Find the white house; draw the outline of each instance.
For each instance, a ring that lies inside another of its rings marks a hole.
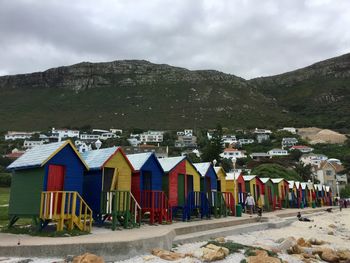
[[[229,145],[233,145],[237,143],[238,142],[236,136],[234,135],[223,135],[222,138],[222,144],[224,145],[228,144]]]
[[[292,146],[289,150],[291,151],[294,150],[298,150],[303,153],[309,153],[313,151],[314,149],[308,146],[302,145],[296,145]]]
[[[230,159],[234,158],[238,159],[239,158],[243,158],[248,157],[245,155],[245,151],[237,150],[239,149],[229,148],[225,148],[223,152],[219,155],[223,158]]]
[[[95,141],[99,139],[100,139],[100,134],[93,134],[83,133],[81,134],[80,135],[80,139],[86,141]]]
[[[128,138],[127,141],[128,141],[130,145],[136,147],[137,146],[142,142],[136,138]]]
[[[287,148],[294,146],[298,143],[298,139],[294,138],[283,138],[281,144],[281,145],[283,149],[289,147]]]
[[[297,133],[297,129],[293,127],[285,127],[281,129],[281,131],[285,131],[289,132],[293,134],[296,134]]]
[[[25,140],[23,144],[23,147],[27,149],[33,148],[33,147],[44,144],[44,141],[43,140],[37,141],[35,141]]]
[[[241,145],[248,144],[253,144],[254,143],[254,139],[239,139],[238,141]]]
[[[61,138],[79,138],[80,131],[78,130],[62,129],[58,129],[52,128],[52,136],[63,139]]]
[[[310,164],[310,165],[319,167],[322,161],[326,161],[328,158],[328,157],[322,154],[315,154],[312,153],[308,154],[304,154],[300,157],[299,161],[306,165]]]
[[[119,136],[114,133],[110,132],[105,132],[107,133],[103,133],[101,134],[99,139],[101,140],[105,140],[113,138],[118,138]]]
[[[283,149],[273,149],[269,151],[268,150],[268,154],[271,156],[284,156],[288,155],[288,151]]]
[[[163,131],[148,131],[141,134],[140,133],[140,138],[141,142],[146,142],[144,143],[153,142],[163,142]]]
[[[12,131],[8,131],[6,135],[5,133],[5,141],[11,140],[24,139],[29,139],[33,136],[34,132],[22,132]]]
[[[264,129],[260,129],[256,128],[254,131],[255,134],[272,134],[272,131],[270,130]]]

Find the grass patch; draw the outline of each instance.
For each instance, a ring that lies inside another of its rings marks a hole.
[[[247,263],[246,259],[243,259],[239,262],[242,263]]]
[[[0,228],[8,224],[8,210],[9,198],[10,188],[6,188],[0,187]]]

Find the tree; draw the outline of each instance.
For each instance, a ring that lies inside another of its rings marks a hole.
[[[224,172],[228,172],[233,169],[233,164],[231,160],[226,158],[225,158],[221,160],[221,167],[226,171]]]
[[[302,156],[302,152],[299,150],[292,150],[290,153],[290,158],[293,160],[298,162],[301,156]]]
[[[292,180],[301,181],[301,177],[292,169],[289,169],[282,166],[278,164],[268,163],[266,164],[262,164],[256,167],[252,170],[252,173],[261,177],[278,178],[283,178],[288,180]]]
[[[222,136],[223,134],[221,125],[217,125],[216,130],[215,130],[211,139],[206,145],[203,150],[202,160],[207,162],[209,161],[210,162],[214,160],[215,159],[219,162],[221,161],[221,157],[220,154],[221,154],[223,150],[222,141]]]
[[[302,165],[304,164],[300,162],[296,164],[295,169],[295,170],[298,174],[303,180],[305,182],[309,181],[307,180],[312,180],[311,176],[312,174],[311,170],[311,166],[310,164],[306,165]]]
[[[350,185],[346,185],[343,189],[341,189],[340,193],[340,197],[343,198],[350,198]]]

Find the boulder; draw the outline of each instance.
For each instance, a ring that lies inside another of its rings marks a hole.
[[[286,251],[292,247],[293,246],[297,244],[296,239],[293,237],[289,237],[287,238],[281,243],[276,247],[281,251]]]
[[[334,232],[332,231],[328,231],[328,235],[334,235]]]
[[[300,238],[297,240],[297,244],[301,247],[310,247],[312,246],[310,242],[306,241],[305,240],[304,238]]]
[[[311,239],[309,239],[308,242],[312,245],[322,245],[326,243],[325,241],[320,240],[313,238]]]
[[[347,261],[347,260],[350,261],[350,250],[339,250],[338,249],[337,254],[340,260]]]
[[[226,241],[224,237],[220,237],[213,239],[217,242],[221,243],[225,243]]]
[[[206,247],[205,247],[201,249],[203,249],[203,255],[201,259],[205,262],[211,262],[224,259],[226,257],[224,252],[222,251],[224,250],[216,250],[210,249]]]
[[[223,251],[226,257],[229,253],[229,250],[227,248],[219,246],[217,246],[213,244],[209,244],[205,247],[216,251]]]
[[[147,255],[143,257],[144,262],[145,261],[149,261],[155,259],[156,257],[152,255]]]
[[[93,254],[90,253],[86,253],[79,256],[74,257],[72,263],[103,263],[105,262],[103,258]]]
[[[335,229],[337,227],[333,224],[330,224],[328,227]]]
[[[278,258],[271,257],[267,256],[268,257],[253,256],[251,256],[247,258],[247,263],[281,263],[281,260]]]
[[[156,256],[162,259],[170,261],[175,261],[184,258],[185,256],[184,254],[173,252],[157,248],[152,250],[152,255]]]
[[[264,257],[268,257],[269,256],[267,252],[268,251],[262,250],[255,250],[254,253],[255,251],[255,256]]]
[[[339,262],[339,258],[336,252],[331,249],[327,249],[323,251],[321,255],[321,259],[327,262],[334,263]]]
[[[286,251],[288,252],[286,253],[291,254],[299,254],[303,253],[303,251],[301,247],[298,245],[296,244],[294,245]]]

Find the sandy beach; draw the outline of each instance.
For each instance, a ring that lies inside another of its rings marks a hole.
[[[252,232],[245,234],[228,236],[224,239],[242,244],[270,249],[278,246],[281,241],[289,237],[293,237],[297,239],[302,237],[306,240],[314,238],[328,242],[322,247],[329,247],[335,249],[350,249],[350,209],[344,209],[341,213],[338,209],[331,213],[323,212],[304,216],[314,221],[310,222],[299,222],[296,217],[294,222],[288,226],[283,228]],[[133,263],[150,262],[154,263],[175,262],[192,262],[194,263],[202,261],[192,257],[188,257],[175,261],[167,261],[154,256],[150,253],[121,261],[113,261],[120,263]],[[202,246],[207,243],[207,239],[200,242],[188,243],[174,247],[174,251],[181,253],[192,253],[197,250]],[[241,253],[229,254],[225,259],[215,262],[239,262],[246,257]],[[291,263],[303,262],[298,255],[291,255],[280,253],[279,257]],[[63,259],[44,259],[32,258],[32,262],[44,263],[49,262],[63,262]],[[0,258],[0,262],[12,263],[19,262],[25,258]],[[295,214],[298,212],[295,209]]]

